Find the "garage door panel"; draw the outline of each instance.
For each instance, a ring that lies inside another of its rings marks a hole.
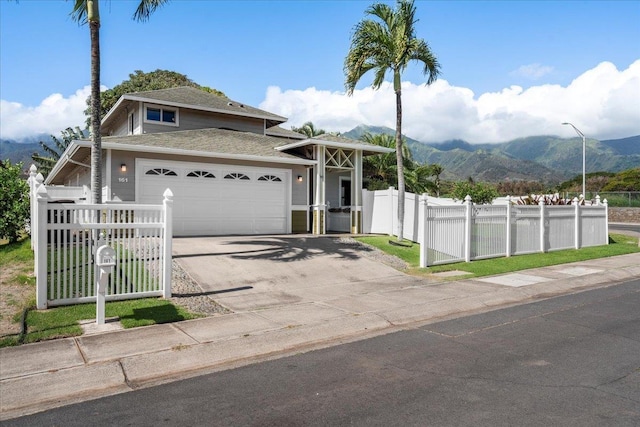
[[[214,165],[194,164],[179,162],[143,160],[138,168],[140,193],[138,197],[139,202],[157,204],[162,202],[164,191],[169,187],[174,195],[174,235],[266,234],[286,233],[288,220],[288,175],[281,170],[266,170],[261,168],[241,167],[231,169]],[[176,176],[145,175],[150,168],[168,168],[176,172]],[[207,170],[216,178],[194,177],[185,176],[195,170]],[[231,173],[236,177],[245,175],[250,179],[223,179]],[[267,177],[260,181],[259,177]]]
[[[285,225],[282,219],[271,219],[266,218],[262,219],[255,220],[255,224],[256,234],[271,234],[280,233],[280,231]]]

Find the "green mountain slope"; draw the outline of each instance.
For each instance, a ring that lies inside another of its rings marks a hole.
[[[500,145],[501,151],[516,158],[535,162],[555,170],[561,170],[572,175],[582,173],[582,158],[583,154],[581,138],[564,139],[553,136],[537,136],[518,139]],[[622,144],[618,146],[610,141],[607,143],[592,139],[586,139],[586,168],[587,172],[603,171],[616,172],[639,166],[640,162],[640,148],[635,148],[630,144]],[[629,154],[620,154],[621,151]]]
[[[31,157],[34,152],[44,154],[42,149],[38,143],[18,143],[5,140],[0,140],[0,157],[4,160],[8,159],[14,164],[22,161],[24,168],[28,168],[33,162]]]
[[[556,183],[582,173],[582,138],[565,139],[554,136],[534,136],[497,144],[470,144],[461,140],[454,140],[436,144],[426,144],[410,138],[404,138],[415,160],[421,163],[439,163],[445,168],[443,179],[463,180],[471,177],[477,181],[533,180],[548,183]],[[640,166],[640,136],[615,140],[601,141],[586,139],[586,166],[587,172],[603,171],[616,172]],[[395,134],[394,129],[361,125],[342,135],[356,139],[365,132]]]

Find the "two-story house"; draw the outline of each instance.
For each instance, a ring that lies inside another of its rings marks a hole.
[[[191,87],[179,88],[124,94],[102,120],[103,166],[102,170],[103,202],[160,203],[165,189],[169,188],[174,194],[174,236],[197,235],[264,234],[312,232],[319,235],[331,230],[356,233],[361,231],[362,205],[362,156],[391,152],[389,149],[333,135],[310,138],[280,127],[286,118]],[[86,139],[72,142],[44,182],[51,185],[89,185],[91,142]]]

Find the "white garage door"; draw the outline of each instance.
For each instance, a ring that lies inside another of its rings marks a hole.
[[[172,162],[148,160],[138,160],[136,168],[136,192],[138,202],[157,204],[162,202],[164,189],[170,188],[174,195],[173,230],[175,236],[244,234],[274,234],[287,232],[289,205],[290,171],[283,169],[272,169],[241,166]]]

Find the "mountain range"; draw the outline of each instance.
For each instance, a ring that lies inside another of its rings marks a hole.
[[[582,173],[582,138],[572,138],[566,139],[555,136],[532,136],[503,143],[489,144],[490,143],[472,144],[462,140],[452,140],[439,143],[426,143],[407,137],[405,139],[415,161],[424,164],[439,163],[444,169],[441,179],[454,181],[465,180],[471,177],[477,182],[496,182],[514,180],[539,181],[546,184],[554,184],[564,181]],[[599,141],[594,139],[586,139],[586,173],[603,171],[616,172],[640,166],[640,135],[620,139]],[[31,156],[34,152],[43,153],[38,141],[51,142],[49,135],[40,135],[18,141],[12,140],[0,140],[0,158],[10,160],[14,163],[22,161],[26,167],[32,163]],[[381,133],[395,135],[395,130],[385,127],[361,125],[340,135],[357,140],[365,133],[377,134]]]
[[[462,140],[452,140],[439,143],[424,143],[408,137],[405,140],[415,161],[425,164],[439,163],[445,170],[441,177],[447,180],[464,180],[471,177],[477,182],[496,182],[512,180],[522,180],[539,181],[545,183],[559,183],[582,173],[582,138],[565,139],[554,136],[532,136],[503,143],[489,144],[471,144]],[[586,139],[586,173],[603,171],[616,172],[640,166],[640,135],[621,139],[600,141],[593,139]],[[389,128],[361,125],[341,135],[349,138],[358,139],[366,132],[373,134],[381,133],[395,135],[395,131]]]

